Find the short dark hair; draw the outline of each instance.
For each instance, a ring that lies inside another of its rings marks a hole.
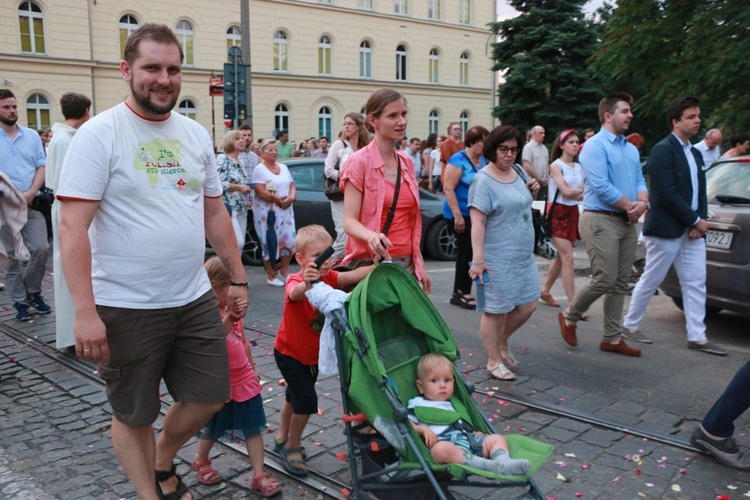
[[[496,152],[498,147],[503,143],[509,140],[516,140],[518,148],[522,143],[522,136],[520,131],[514,127],[509,125],[503,125],[497,127],[490,132],[485,140],[483,155],[487,161],[494,162],[497,160],[497,156]]]
[[[132,64],[140,55],[139,49],[139,45],[142,40],[151,40],[158,43],[167,44],[173,44],[178,47],[181,63],[184,59],[184,54],[182,46],[175,34],[167,25],[152,23],[146,23],[131,34],[126,41],[124,52],[124,59],[128,64]]]
[[[0,100],[2,100],[10,98],[15,98],[15,96],[11,90],[3,88],[4,89],[0,89]]]
[[[420,146],[421,144],[421,140],[417,137],[413,137],[409,140],[409,144],[413,144],[415,142],[420,142]]]
[[[281,138],[284,134],[288,134],[288,130],[284,129],[280,130],[279,130],[276,136],[276,138],[277,140]]]
[[[629,94],[622,92],[610,93],[602,99],[599,104],[598,111],[600,121],[603,125],[605,121],[604,115],[607,113],[612,114],[616,111],[618,103],[622,101],[626,102],[631,106],[633,103],[633,98]]]
[[[252,127],[247,123],[245,122],[238,127],[238,130],[248,130],[252,131]]]
[[[470,147],[477,143],[477,142],[485,140],[489,134],[489,131],[485,127],[481,126],[473,126],[466,132],[464,142],[466,148]]]
[[[68,92],[63,95],[60,100],[60,103],[63,115],[66,120],[71,119],[79,119],[83,117],[88,109],[91,107],[92,102],[87,96],[78,93]]]
[[[747,133],[742,132],[733,133],[730,139],[730,146],[733,148],[737,145],[745,142],[749,140],[750,140],[750,135],[749,137]]]
[[[680,121],[683,113],[686,109],[700,106],[700,101],[697,97],[689,96],[682,96],[673,100],[667,108],[666,117],[668,126],[671,131],[674,127],[673,120]]]
[[[327,136],[321,136],[317,139],[319,140],[323,140],[324,138],[327,142],[331,142],[330,141]]]

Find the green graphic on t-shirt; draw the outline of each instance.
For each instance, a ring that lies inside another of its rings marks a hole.
[[[146,173],[151,188],[160,188],[166,190],[194,190],[200,187],[200,182],[183,163],[181,140],[154,139],[148,142],[140,142],[137,147],[134,163],[135,168]]]

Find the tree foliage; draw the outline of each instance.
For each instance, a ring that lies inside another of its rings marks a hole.
[[[702,99],[701,109],[704,122],[704,129],[715,126],[723,127],[726,139],[733,131],[750,130],[750,94],[745,90],[750,77],[750,69],[745,60],[750,51],[750,9],[743,0],[620,0],[603,28],[603,39],[599,49],[591,60],[591,68],[600,76],[604,92],[623,91],[630,93],[636,100],[634,111],[636,116],[632,126],[647,137],[649,143],[655,143],[669,131],[663,117],[669,102],[680,95],[696,95]]]
[[[490,24],[491,30],[501,38],[493,47],[494,70],[504,71],[505,83],[498,88],[499,104],[492,113],[504,123],[514,125],[523,130],[539,124],[554,134],[571,127],[585,128],[597,125],[596,110],[601,94],[597,81],[589,71],[587,61],[597,49],[597,29],[585,17],[581,9],[587,0],[510,0],[510,4],[521,13],[518,17]]]

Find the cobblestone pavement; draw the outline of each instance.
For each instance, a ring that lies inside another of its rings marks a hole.
[[[549,498],[640,498],[713,499],[720,495],[730,498],[750,496],[750,473],[731,470],[688,449],[637,436],[636,429],[646,429],[685,444],[697,420],[678,399],[658,406],[653,397],[642,398],[637,391],[607,395],[606,391],[580,388],[553,377],[519,377],[515,383],[503,385],[491,380],[475,360],[482,356],[480,348],[464,347],[458,368],[483,391],[475,398],[500,433],[522,433],[555,445],[555,454],[534,477]],[[17,323],[6,293],[0,291],[0,497],[24,499],[134,498],[134,493],[112,450],[109,432],[110,411],[101,383],[62,364],[63,354],[44,355],[54,343],[54,315],[34,317],[33,323]],[[343,497],[327,479],[347,482],[350,478],[345,437],[341,420],[341,397],[337,377],[319,381],[320,412],[312,417],[303,437],[310,467],[321,474],[312,479],[328,488],[324,492],[282,476],[283,498],[313,497]],[[280,316],[281,291],[267,287],[251,289],[253,299],[246,325],[264,385],[264,403],[271,432],[278,425],[278,413],[283,397],[283,384],[272,357],[273,338]],[[190,468],[196,442],[193,438],[178,454],[178,467],[195,498],[258,498],[249,486],[252,473],[246,458],[232,446],[216,446],[212,458],[225,479],[219,486],[201,486]],[[540,404],[579,412],[581,416],[612,420],[619,424],[618,429],[596,425],[582,419],[551,413],[513,402],[518,397]],[[508,491],[458,490],[459,497],[508,498]],[[53,303],[51,278],[46,276],[43,294]],[[261,270],[247,268],[251,282],[261,283]],[[744,447],[750,441],[743,431],[736,437]],[[81,363],[77,365],[93,374],[95,367]],[[268,449],[273,434],[264,437]],[[272,465],[275,459],[268,453],[267,460]]]

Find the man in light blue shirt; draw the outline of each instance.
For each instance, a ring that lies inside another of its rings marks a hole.
[[[599,105],[599,115],[602,127],[598,134],[588,140],[579,157],[585,176],[584,211],[580,219],[580,231],[591,263],[592,279],[576,296],[567,309],[560,313],[558,318],[563,339],[571,346],[577,345],[576,326],[581,317],[599,297],[604,296],[604,334],[599,350],[630,356],[640,356],[642,351],[628,346],[622,339],[623,329],[621,325],[623,307],[637,244],[637,222],[648,206],[648,192],[642,173],[637,149],[626,140],[625,134],[633,117],[631,109],[632,97],[625,93],[614,93],[603,98]]]
[[[31,208],[35,197],[44,184],[46,157],[38,132],[17,124],[18,108],[14,94],[9,89],[0,89],[0,170],[7,174],[15,188],[22,193],[28,205],[28,219],[21,232],[24,241],[30,253],[30,258],[23,273],[20,263],[15,257],[13,236],[7,225],[0,229],[0,239],[8,254],[9,259],[5,269],[6,282],[17,314],[16,321],[31,321],[30,307],[34,308],[38,314],[49,314],[52,309],[41,297],[41,284],[45,273],[48,250],[48,240],[46,223],[43,213]]]

